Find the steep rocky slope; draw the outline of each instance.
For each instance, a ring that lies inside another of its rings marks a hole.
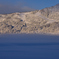
[[[48,8],[47,8],[40,10],[28,12],[19,13],[15,12],[17,13],[7,14],[0,14],[0,33],[42,33],[55,34],[59,34],[59,4],[56,5]]]

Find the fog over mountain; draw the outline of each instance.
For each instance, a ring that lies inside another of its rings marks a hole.
[[[3,33],[35,33],[39,34],[37,33],[41,34],[39,33],[53,34],[59,34],[59,4],[56,5],[51,7],[45,8],[41,10],[38,10],[29,12],[25,12],[19,13],[19,12],[8,14],[0,14],[0,31],[1,35]]]

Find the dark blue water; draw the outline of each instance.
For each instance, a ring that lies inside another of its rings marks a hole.
[[[32,34],[3,34],[1,35],[0,36],[0,59],[59,59],[59,36],[46,35]]]

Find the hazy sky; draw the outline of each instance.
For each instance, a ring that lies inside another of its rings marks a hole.
[[[42,8],[53,6],[59,3],[59,0],[0,0],[0,13],[6,13],[19,12],[28,11],[37,10],[44,9]]]

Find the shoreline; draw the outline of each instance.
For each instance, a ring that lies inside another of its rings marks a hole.
[[[59,32],[58,34],[50,33],[4,33],[0,34],[1,35],[24,35],[22,34],[29,35],[48,35],[55,36],[59,36]]]

